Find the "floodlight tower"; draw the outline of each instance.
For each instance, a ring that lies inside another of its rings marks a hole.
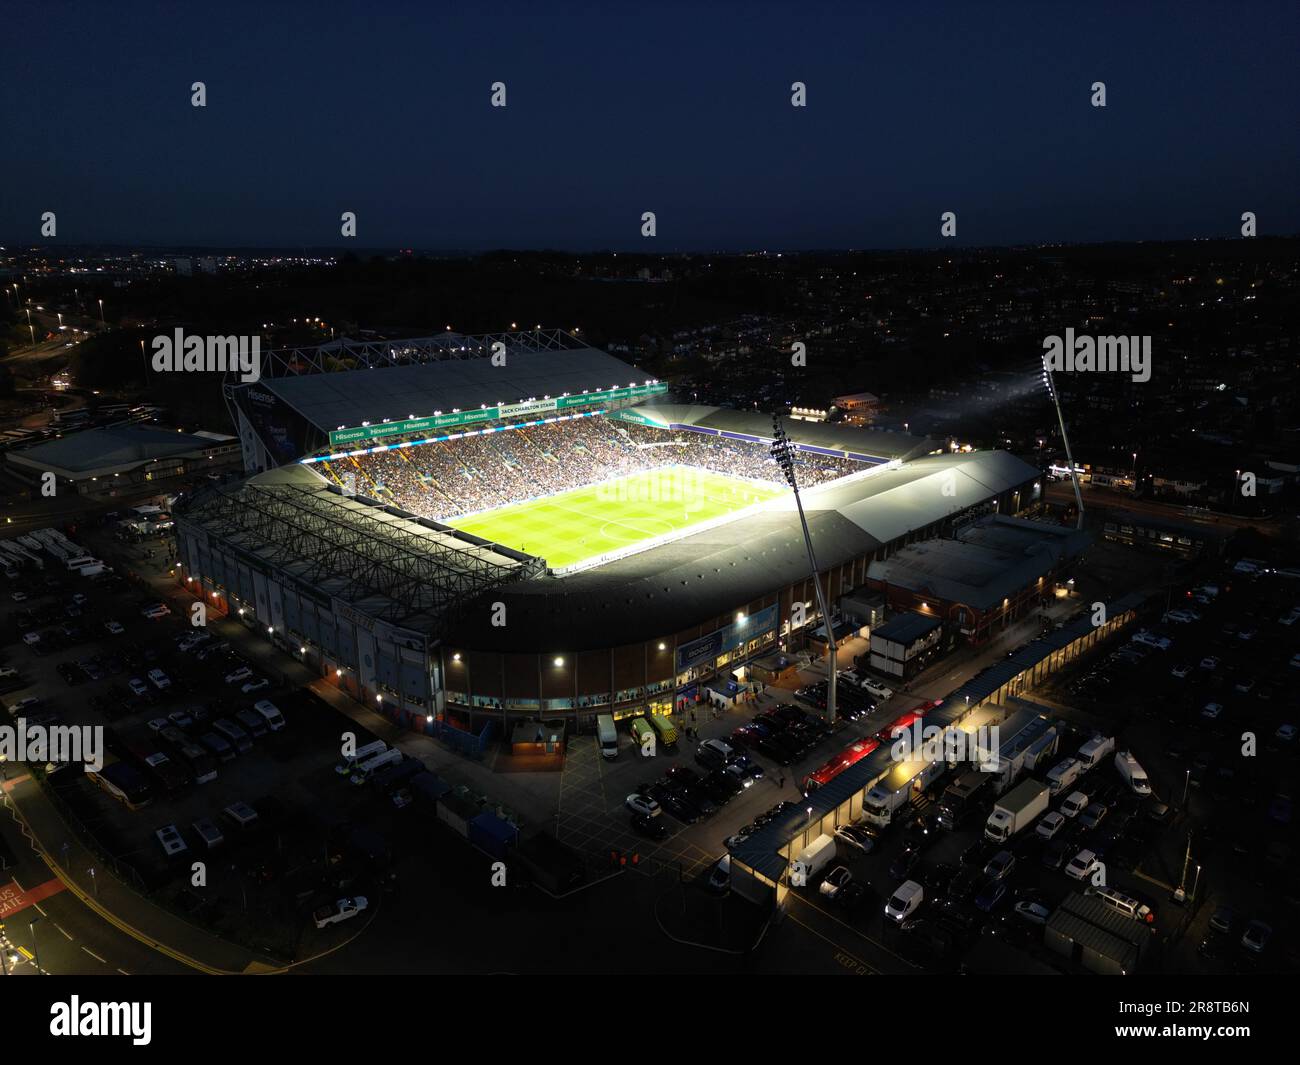
[[[1046,357],[1043,357],[1043,383],[1055,407],[1066,453],[1069,470],[1077,505],[1077,529],[1083,529],[1083,505],[1076,468],[1069,442],[1059,398]]]
[[[779,414],[773,414],[773,441],[769,452],[782,470],[793,491],[809,559],[819,607],[827,632],[830,667],[827,694],[827,708],[829,723],[835,723],[836,717],[838,676],[837,671],[836,646],[831,617],[823,592],[810,534],[798,489],[792,446],[782,426]]]

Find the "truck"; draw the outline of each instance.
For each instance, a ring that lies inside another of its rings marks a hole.
[[[992,776],[977,769],[965,772],[944,791],[939,804],[938,825],[949,830],[955,830],[977,809],[980,802],[992,789]]]
[[[1047,777],[1051,795],[1055,796],[1074,784],[1081,774],[1083,765],[1075,758],[1067,757],[1060,762],[1049,771]]]
[[[791,884],[797,887],[808,886],[814,877],[829,865],[836,858],[836,847],[834,838],[827,834],[821,834],[790,864]]]
[[[996,802],[986,824],[984,834],[987,840],[1002,844],[1034,821],[1047,810],[1050,793],[1049,787],[1038,781],[1030,779],[1023,781]]]
[[[1114,760],[1115,766],[1121,777],[1134,793],[1141,796],[1150,795],[1152,790],[1147,774],[1131,751],[1120,751],[1115,754]]]
[[[364,897],[359,896],[339,899],[332,904],[328,904],[319,908],[313,912],[313,921],[317,929],[323,929],[329,925],[341,922],[353,918],[368,907],[368,900]]]
[[[1054,726],[1049,729],[1030,746],[1026,752],[1023,768],[1025,772],[1034,772],[1039,765],[1056,754],[1059,746],[1059,735],[1057,730]]]
[[[889,770],[868,792],[863,801],[862,818],[875,826],[886,827],[891,823],[895,815],[917,797],[949,768],[945,761],[928,759],[922,754],[916,754],[903,761],[895,763]]]
[[[609,761],[618,757],[618,739],[613,716],[609,714],[601,714],[596,717],[599,748],[603,757]]]
[[[1076,756],[1084,771],[1089,770],[1101,763],[1103,759],[1115,751],[1115,741],[1113,737],[1108,737],[1098,734],[1081,746]]]

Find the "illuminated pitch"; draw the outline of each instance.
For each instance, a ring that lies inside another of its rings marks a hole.
[[[445,520],[446,524],[510,548],[545,558],[552,569],[559,569],[604,556],[628,553],[629,549],[735,513],[783,494],[779,487],[684,466],[670,466],[475,514]]]

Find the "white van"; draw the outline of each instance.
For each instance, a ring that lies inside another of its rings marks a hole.
[[[1075,783],[1080,775],[1082,767],[1079,761],[1074,758],[1065,758],[1048,772],[1047,777],[1051,795],[1056,796]]]
[[[285,728],[285,721],[281,713],[274,703],[269,700],[260,700],[254,704],[252,709],[262,717],[270,731],[275,732]]]
[[[885,906],[885,916],[900,924],[919,908],[924,898],[924,889],[920,883],[909,880],[900,885]]]
[[[403,753],[397,748],[391,748],[383,752],[375,755],[365,761],[358,764],[349,778],[351,783],[358,786],[364,784],[371,775],[384,767],[400,763],[404,757]]]
[[[1130,751],[1121,751],[1116,753],[1114,761],[1117,770],[1133,792],[1138,795],[1149,795],[1153,792],[1149,779],[1145,771]]]
[[[340,775],[350,775],[358,765],[388,749],[387,744],[380,740],[375,740],[362,746],[350,757],[345,756],[335,767],[335,772]]]
[[[1077,754],[1077,758],[1084,770],[1088,770],[1099,764],[1104,758],[1114,753],[1115,747],[1115,738],[1100,735],[1096,735],[1081,746]]]
[[[1081,791],[1074,791],[1062,802],[1059,812],[1067,818],[1076,818],[1089,804],[1089,796]]]
[[[618,757],[618,738],[612,714],[599,714],[596,719],[599,745],[602,756],[609,761]]]
[[[1150,924],[1154,924],[1155,916],[1150,907],[1139,900],[1110,887],[1090,887],[1086,893],[1094,895],[1114,911],[1128,918]]]

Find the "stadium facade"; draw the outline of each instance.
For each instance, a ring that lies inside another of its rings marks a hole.
[[[798,648],[821,624],[794,501],[786,494],[744,509],[736,517],[686,527],[564,574],[542,557],[456,529],[443,516],[462,492],[488,492],[481,450],[501,441],[501,477],[556,476],[555,456],[540,449],[538,474],[514,455],[571,432],[595,472],[604,447],[640,459],[659,444],[716,463],[765,457],[772,426],[768,415],[660,402],[664,388],[644,373],[565,334],[526,333],[275,353],[257,383],[227,387],[250,478],[206,489],[175,507],[182,578],[211,604],[242,617],[354,695],[413,728],[432,717],[470,728],[532,717],[586,720],[599,713],[667,712],[701,685],[779,647]],[[1044,480],[1040,469],[1004,452],[938,453],[927,439],[838,425],[790,422],[786,429],[806,470],[824,475],[803,496],[828,602],[865,585],[870,564],[984,513],[1013,515],[1039,504]],[[395,494],[382,461],[410,475],[414,494]],[[359,483],[342,483],[343,469],[358,471]]]

